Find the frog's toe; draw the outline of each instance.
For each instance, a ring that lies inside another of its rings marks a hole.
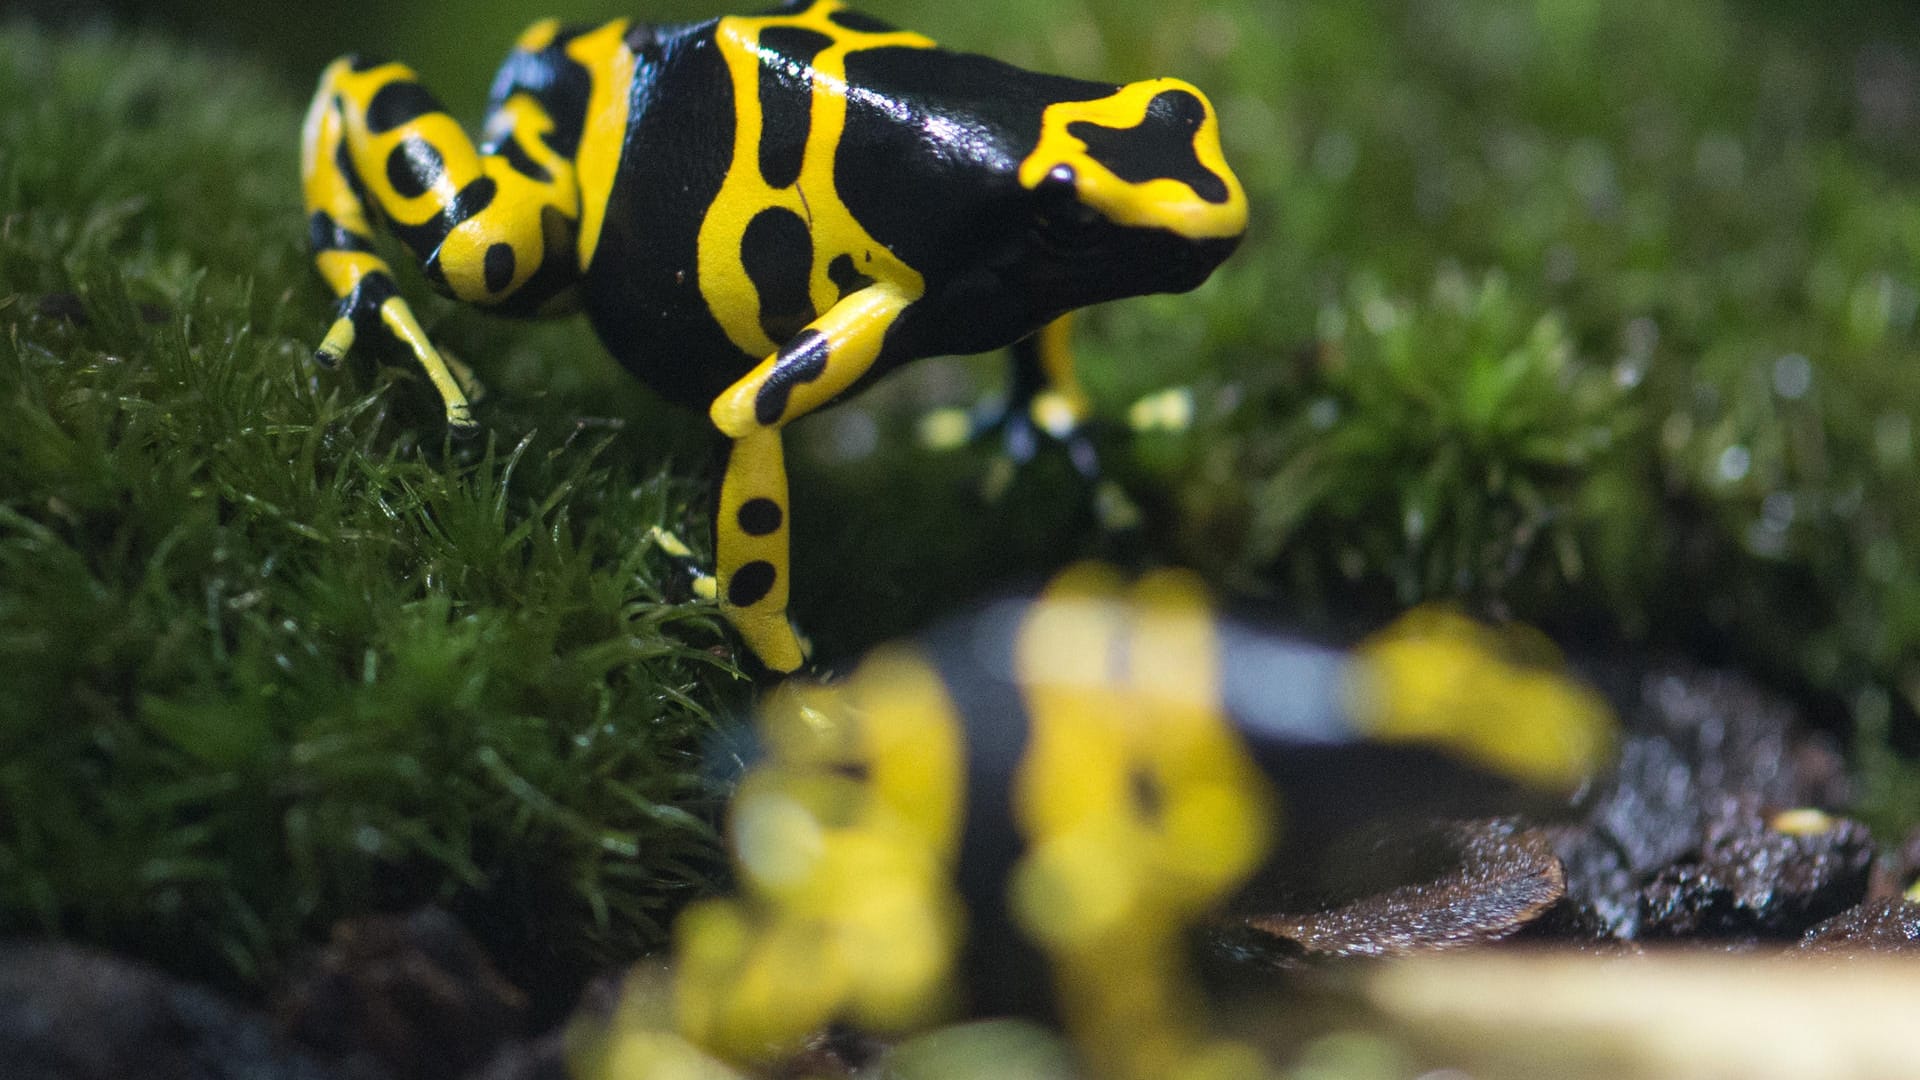
[[[717,578],[703,567],[689,546],[674,533],[660,526],[654,526],[649,529],[649,538],[666,557],[675,571],[683,577],[692,595],[699,600],[713,602],[718,596]]]
[[[460,393],[444,402],[446,421],[451,433],[457,438],[465,438],[479,433],[482,427],[473,416],[472,405],[483,400],[486,393],[485,388],[469,366],[456,358],[442,347],[437,351]]]
[[[466,402],[448,404],[445,415],[449,433],[457,439],[466,439],[477,435],[481,430],[481,426],[473,417],[470,408]]]
[[[354,320],[348,315],[341,315],[331,326],[314,353],[315,360],[327,368],[333,368],[345,357],[352,347],[356,334]]]
[[[811,653],[810,644],[796,629],[784,611],[756,611],[738,608],[724,608],[723,612],[747,646],[748,655],[769,675],[779,677],[797,673],[808,661]]]

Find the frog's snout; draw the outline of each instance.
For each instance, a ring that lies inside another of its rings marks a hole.
[[[1198,89],[1178,79],[1164,78],[1124,85],[1105,98],[1054,103],[1043,114],[1041,135],[1033,151],[1021,163],[1019,178],[1023,186],[1034,190],[1053,176],[1073,176],[1078,200],[1122,227],[1163,230],[1210,248],[1229,249],[1246,228],[1247,206],[1243,188],[1224,160],[1214,107]]]

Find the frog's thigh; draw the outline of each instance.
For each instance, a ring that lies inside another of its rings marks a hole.
[[[709,412],[713,423],[733,441],[722,485],[715,540],[718,593],[724,614],[763,663],[777,671],[794,671],[805,658],[787,619],[790,515],[780,427],[832,400],[871,368],[880,353],[886,332],[911,301],[904,294],[877,284],[848,296],[796,336],[790,343],[720,395]]]

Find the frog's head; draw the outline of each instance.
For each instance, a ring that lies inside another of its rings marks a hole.
[[[1246,228],[1247,204],[1244,190],[1223,159],[1214,107],[1200,91],[1179,79],[1164,78],[1124,85],[1103,98],[1055,102],[1044,109],[1037,143],[1019,164],[1017,179],[1031,199],[1034,241],[1043,262],[1057,266],[1059,287],[1074,294],[1062,298],[1075,306],[1150,292],[1181,292],[1197,286],[1235,249]]]

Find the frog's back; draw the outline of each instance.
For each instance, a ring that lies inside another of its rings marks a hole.
[[[713,39],[717,19],[701,23],[663,27],[634,26],[627,39],[635,55],[626,140],[607,203],[599,243],[585,277],[582,301],[600,337],[623,364],[669,399],[703,409],[722,390],[761,359],[741,351],[728,338],[704,300],[698,277],[698,235],[705,215],[721,187],[730,165],[736,120],[729,74]]]

